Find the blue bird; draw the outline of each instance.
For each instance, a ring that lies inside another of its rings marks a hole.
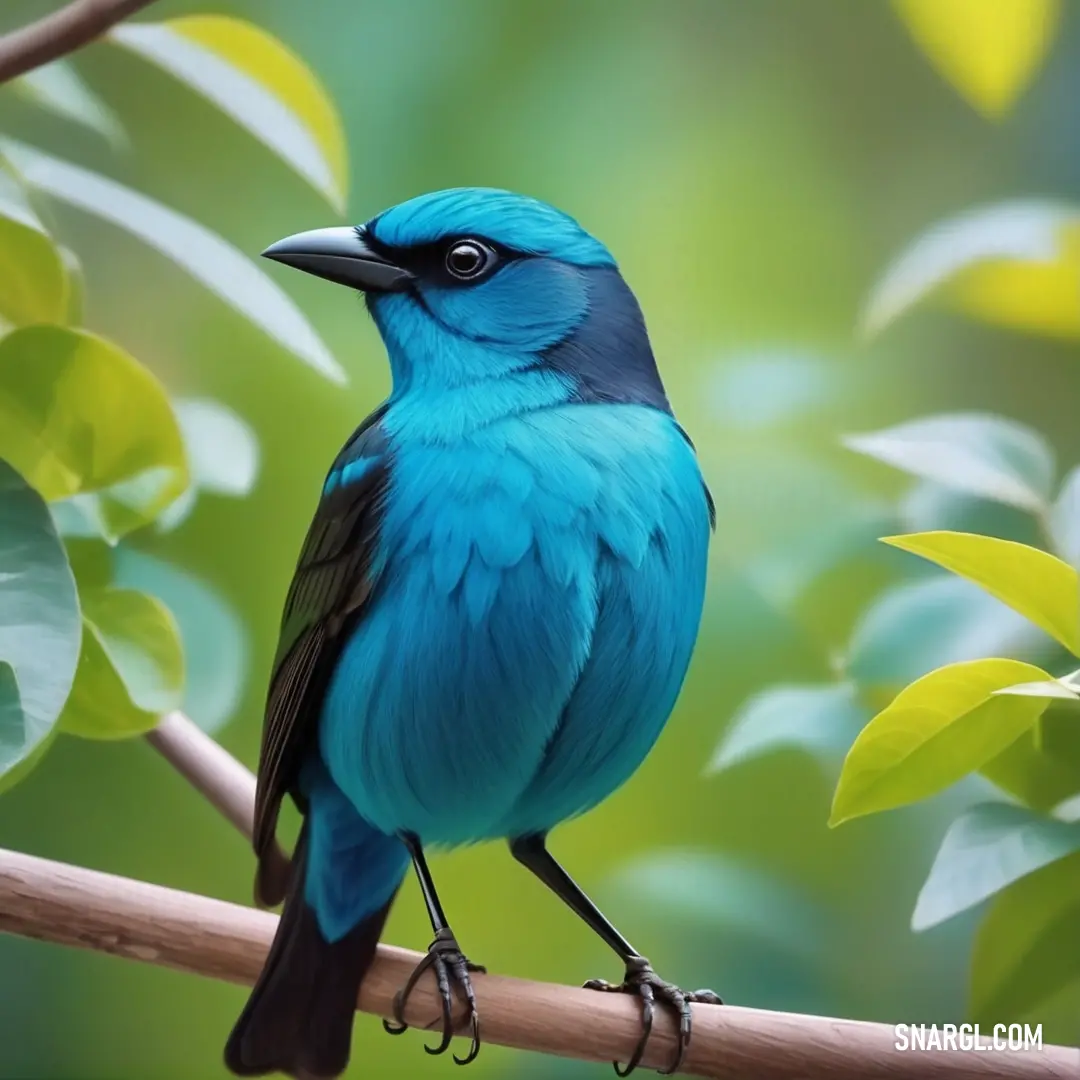
[[[335,1077],[347,1066],[357,994],[397,891],[412,864],[430,916],[435,940],[397,1000],[397,1033],[406,999],[423,971],[435,972],[443,1001],[443,1052],[451,1044],[453,994],[468,1008],[472,1061],[481,1043],[469,962],[453,936],[425,860],[425,850],[505,837],[513,855],[601,936],[626,965],[623,982],[585,985],[641,998],[643,1033],[625,1072],[641,1061],[657,1003],[674,1010],[680,1023],[677,1068],[691,1032],[691,1001],[720,1003],[710,990],[687,994],[657,976],[547,851],[550,829],[596,805],[626,781],[651,750],[676,702],[698,634],[715,511],[689,438],[673,417],[638,304],[609,251],[570,217],[545,203],[501,190],[463,187],[424,195],[389,209],[361,227],[320,229],[288,237],[263,253],[271,259],[361,291],[390,357],[393,392],[352,434],[330,469],[287,596],[267,703],[259,766],[254,844],[260,904],[286,903],[264,969],[226,1047],[226,1063],[238,1076],[283,1071],[298,1078]],[[304,816],[291,864],[274,840],[279,808],[288,794]]]

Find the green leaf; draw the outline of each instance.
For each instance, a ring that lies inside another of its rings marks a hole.
[[[80,649],[81,623],[75,583],[66,554],[54,530],[46,504],[8,464],[0,463],[0,659],[14,671],[22,713],[16,723],[11,712],[12,687],[8,684],[0,729],[0,777],[29,759],[51,733],[72,686]]]
[[[115,585],[141,590],[156,597],[168,607],[179,626],[187,675],[182,708],[202,729],[210,733],[218,731],[235,713],[240,703],[249,668],[250,652],[244,627],[235,613],[208,584],[176,566],[123,546],[114,551],[113,561]]]
[[[116,739],[141,734],[153,728],[162,714],[180,706],[184,680],[184,659],[178,628],[169,610],[152,596],[133,590],[110,587],[85,591],[82,596],[85,629],[81,656],[73,690],[61,718],[62,731],[90,739]]]
[[[939,72],[983,115],[994,120],[1004,116],[1041,65],[1059,28],[1062,9],[1061,0],[968,0],[893,0],[894,7],[912,36]]]
[[[1050,500],[1055,470],[1053,453],[1039,434],[1024,426],[999,416],[956,413],[923,418],[877,432],[848,436],[843,441],[849,448],[920,477],[961,491],[1036,512],[1045,510]]]
[[[0,340],[0,456],[11,462],[46,499],[53,501],[80,495],[79,507],[95,516],[104,536],[116,537],[151,521],[184,490],[189,481],[181,434],[163,388],[149,371],[114,344],[83,331],[51,326],[34,326],[15,331]],[[100,493],[94,500],[85,499],[91,493]]]
[[[1063,736],[1070,735],[1077,728],[1075,717],[1058,715],[1053,708],[1048,708],[1035,727],[1025,732],[1013,743],[981,767],[980,773],[1002,790],[1034,810],[1049,811],[1061,801],[1080,791],[1080,770],[1058,751]]]
[[[818,685],[773,686],[750,698],[739,710],[726,731],[706,769],[707,774],[716,773],[779,749],[793,748],[803,750],[828,763],[840,760],[868,718],[867,711],[857,699],[855,687],[849,683]]]
[[[834,797],[830,825],[837,825],[851,818],[907,804],[932,796],[982,766],[1034,725],[1048,704],[1044,698],[993,696],[995,690],[1017,683],[1051,678],[1037,667],[1008,659],[986,659],[955,664],[934,671],[906,687],[860,734],[846,757]]]
[[[883,542],[925,558],[975,583],[1047,632],[1075,655],[1080,655],[1080,581],[1077,570],[1054,556],[1034,547],[986,536],[943,531],[882,538]]]
[[[1059,554],[1074,567],[1080,567],[1080,465],[1070,471],[1063,482],[1050,513],[1049,526],[1054,546]]]
[[[110,179],[11,140],[2,139],[0,150],[10,157],[31,185],[54,197],[127,230],[169,258],[256,325],[320,373],[338,383],[346,382],[345,374],[301,312],[284,291],[253,262],[225,240],[189,218]]]
[[[875,285],[860,317],[863,333],[876,334],[920,301],[935,299],[989,323],[1070,339],[1080,336],[1080,307],[1074,300],[1080,288],[1080,211],[1067,203],[1033,200],[1019,200],[978,208],[932,227],[895,259]]]
[[[974,806],[954,821],[947,831],[927,879],[920,892],[912,919],[912,928],[918,932],[941,923],[987,899],[1028,874],[1080,850],[1080,822],[1068,823],[1007,803],[986,803]]]
[[[15,174],[0,159],[0,320],[18,326],[41,322],[64,322],[68,307],[68,282],[61,253],[46,231]]]
[[[996,898],[977,932],[973,950],[970,1013],[979,1022],[1011,1022],[1030,1013],[1037,1006],[1080,977],[1080,853],[1057,860],[1020,880]]]
[[[261,141],[329,200],[337,211],[344,212],[348,183],[345,135],[332,101],[310,69],[282,43],[263,30],[237,19],[213,15],[180,17],[161,23],[128,23],[115,27],[109,38],[165,70],[201,94]]]
[[[117,116],[105,102],[87,85],[73,65],[65,60],[58,60],[33,70],[16,79],[9,85],[28,101],[59,116],[96,132],[102,136],[116,149],[127,146],[127,137]]]
[[[244,496],[253,488],[259,468],[259,446],[255,433],[240,417],[218,402],[205,399],[184,399],[173,402],[183,435],[193,482],[185,496],[173,503],[158,520],[158,527],[164,530],[175,528],[186,518],[195,504],[197,491],[235,497]]]
[[[848,648],[846,670],[861,686],[874,686],[897,690],[939,666],[1001,654],[1033,660],[1048,652],[1049,641],[1029,621],[967,580],[943,575],[903,584],[884,590],[855,626]]]

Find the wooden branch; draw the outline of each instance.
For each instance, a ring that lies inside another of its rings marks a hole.
[[[63,8],[25,26],[0,36],[0,84],[68,54],[93,41],[125,18],[150,4],[154,0],[74,0]]]
[[[107,953],[248,985],[257,976],[277,923],[273,914],[0,849],[0,931]],[[726,1080],[805,1080],[809,1077],[849,1080],[1074,1080],[1080,1075],[1080,1050],[1046,1046],[1042,1051],[996,1052],[897,1051],[892,1026],[780,1013],[729,1006],[694,1006],[694,1034],[683,1073]],[[485,1042],[587,1060],[625,1060],[638,1037],[640,1020],[636,1004],[628,998],[492,975],[473,976]],[[382,945],[360,995],[360,1009],[388,1017],[394,996],[420,958],[419,954]],[[672,1060],[674,1032],[666,1013],[658,1018],[644,1065],[662,1069]],[[431,981],[426,978],[410,1002],[406,1017],[415,1027],[436,1026],[439,1015]],[[229,1018],[222,1018],[222,1044]]]

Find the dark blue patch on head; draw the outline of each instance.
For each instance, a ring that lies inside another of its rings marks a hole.
[[[462,237],[475,237],[485,239],[513,253],[553,258],[579,266],[614,266],[614,260],[606,247],[588,233],[570,216],[539,200],[499,189],[483,188],[457,188],[434,192],[411,199],[381,213],[364,227],[373,241],[389,250],[415,249]]]
[[[649,405],[670,414],[671,410],[657,367],[640,307],[630,288],[615,268],[597,267],[583,271],[588,281],[588,314],[582,323],[563,341],[541,353],[541,364],[571,378],[577,387],[579,400],[589,403],[617,403]]]

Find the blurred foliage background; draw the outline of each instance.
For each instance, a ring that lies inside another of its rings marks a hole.
[[[1080,157],[1072,128],[1080,86],[1080,18],[1054,0],[679,0],[518,0],[159,0],[114,40],[89,47],[65,70],[0,89],[0,149],[25,180],[46,229],[78,255],[79,321],[149,367],[168,391],[176,418],[146,424],[157,453],[197,486],[147,528],[125,514],[135,504],[148,519],[177,496],[167,476],[151,499],[48,493],[98,638],[126,686],[127,734],[181,694],[190,713],[245,762],[255,765],[264,689],[286,586],[327,465],[353,427],[389,389],[378,336],[354,296],[276,267],[259,270],[296,302],[295,319],[204,235],[127,205],[94,177],[107,176],[201,224],[250,257],[291,231],[359,220],[418,192],[467,183],[515,188],[564,207],[611,247],[642,303],[675,409],[697,444],[720,516],[700,645],[676,714],[645,768],[601,808],[555,833],[553,849],[617,924],[674,981],[714,988],[732,1003],[910,1023],[979,1018],[971,958],[980,905],[943,920],[912,914],[950,821],[974,803],[1003,794],[975,776],[916,806],[827,828],[839,765],[859,729],[906,683],[947,662],[1001,655],[1061,669],[1065,654],[1047,637],[973,587],[875,541],[883,535],[948,527],[1051,547],[1075,561],[1080,488],[1050,511],[1057,483],[1079,459]],[[248,903],[253,862],[244,842],[139,739],[120,740],[69,702],[64,734],[0,801],[0,846]],[[220,1077],[220,1052],[245,991],[115,959],[0,938],[0,1077]],[[603,946],[496,845],[436,859],[443,900],[469,955],[496,971],[572,983],[616,973]],[[339,113],[349,164],[345,179],[332,118],[273,52],[237,45],[231,61],[290,98],[318,152],[277,125],[287,163],[225,113],[246,99],[215,67],[216,104],[152,61],[161,41],[131,28],[209,12],[253,21],[304,60]],[[1004,1019],[1042,1022],[1047,1042],[1080,1039],[1080,891],[1075,858],[1053,863],[1054,949],[1031,962]],[[88,605],[107,554],[114,583],[157,596],[173,613],[135,612],[154,631],[153,677],[125,672],[105,627],[117,613]],[[350,1075],[407,1075],[443,1067],[360,1017]],[[549,1076],[553,1063],[487,1046],[472,1070],[477,1077]],[[418,894],[404,889],[386,939],[420,949],[431,936]],[[0,363],[23,373],[49,343],[9,328]],[[55,6],[34,0],[4,0],[0,33]],[[999,922],[983,925],[989,952],[1025,952]],[[923,416],[947,417],[931,436],[879,433]],[[31,299],[5,323],[46,322]],[[111,521],[124,536],[114,549],[90,537]],[[558,1075],[606,1076],[606,1067],[561,1064]],[[1075,831],[1055,835],[1057,858],[1080,847]]]

